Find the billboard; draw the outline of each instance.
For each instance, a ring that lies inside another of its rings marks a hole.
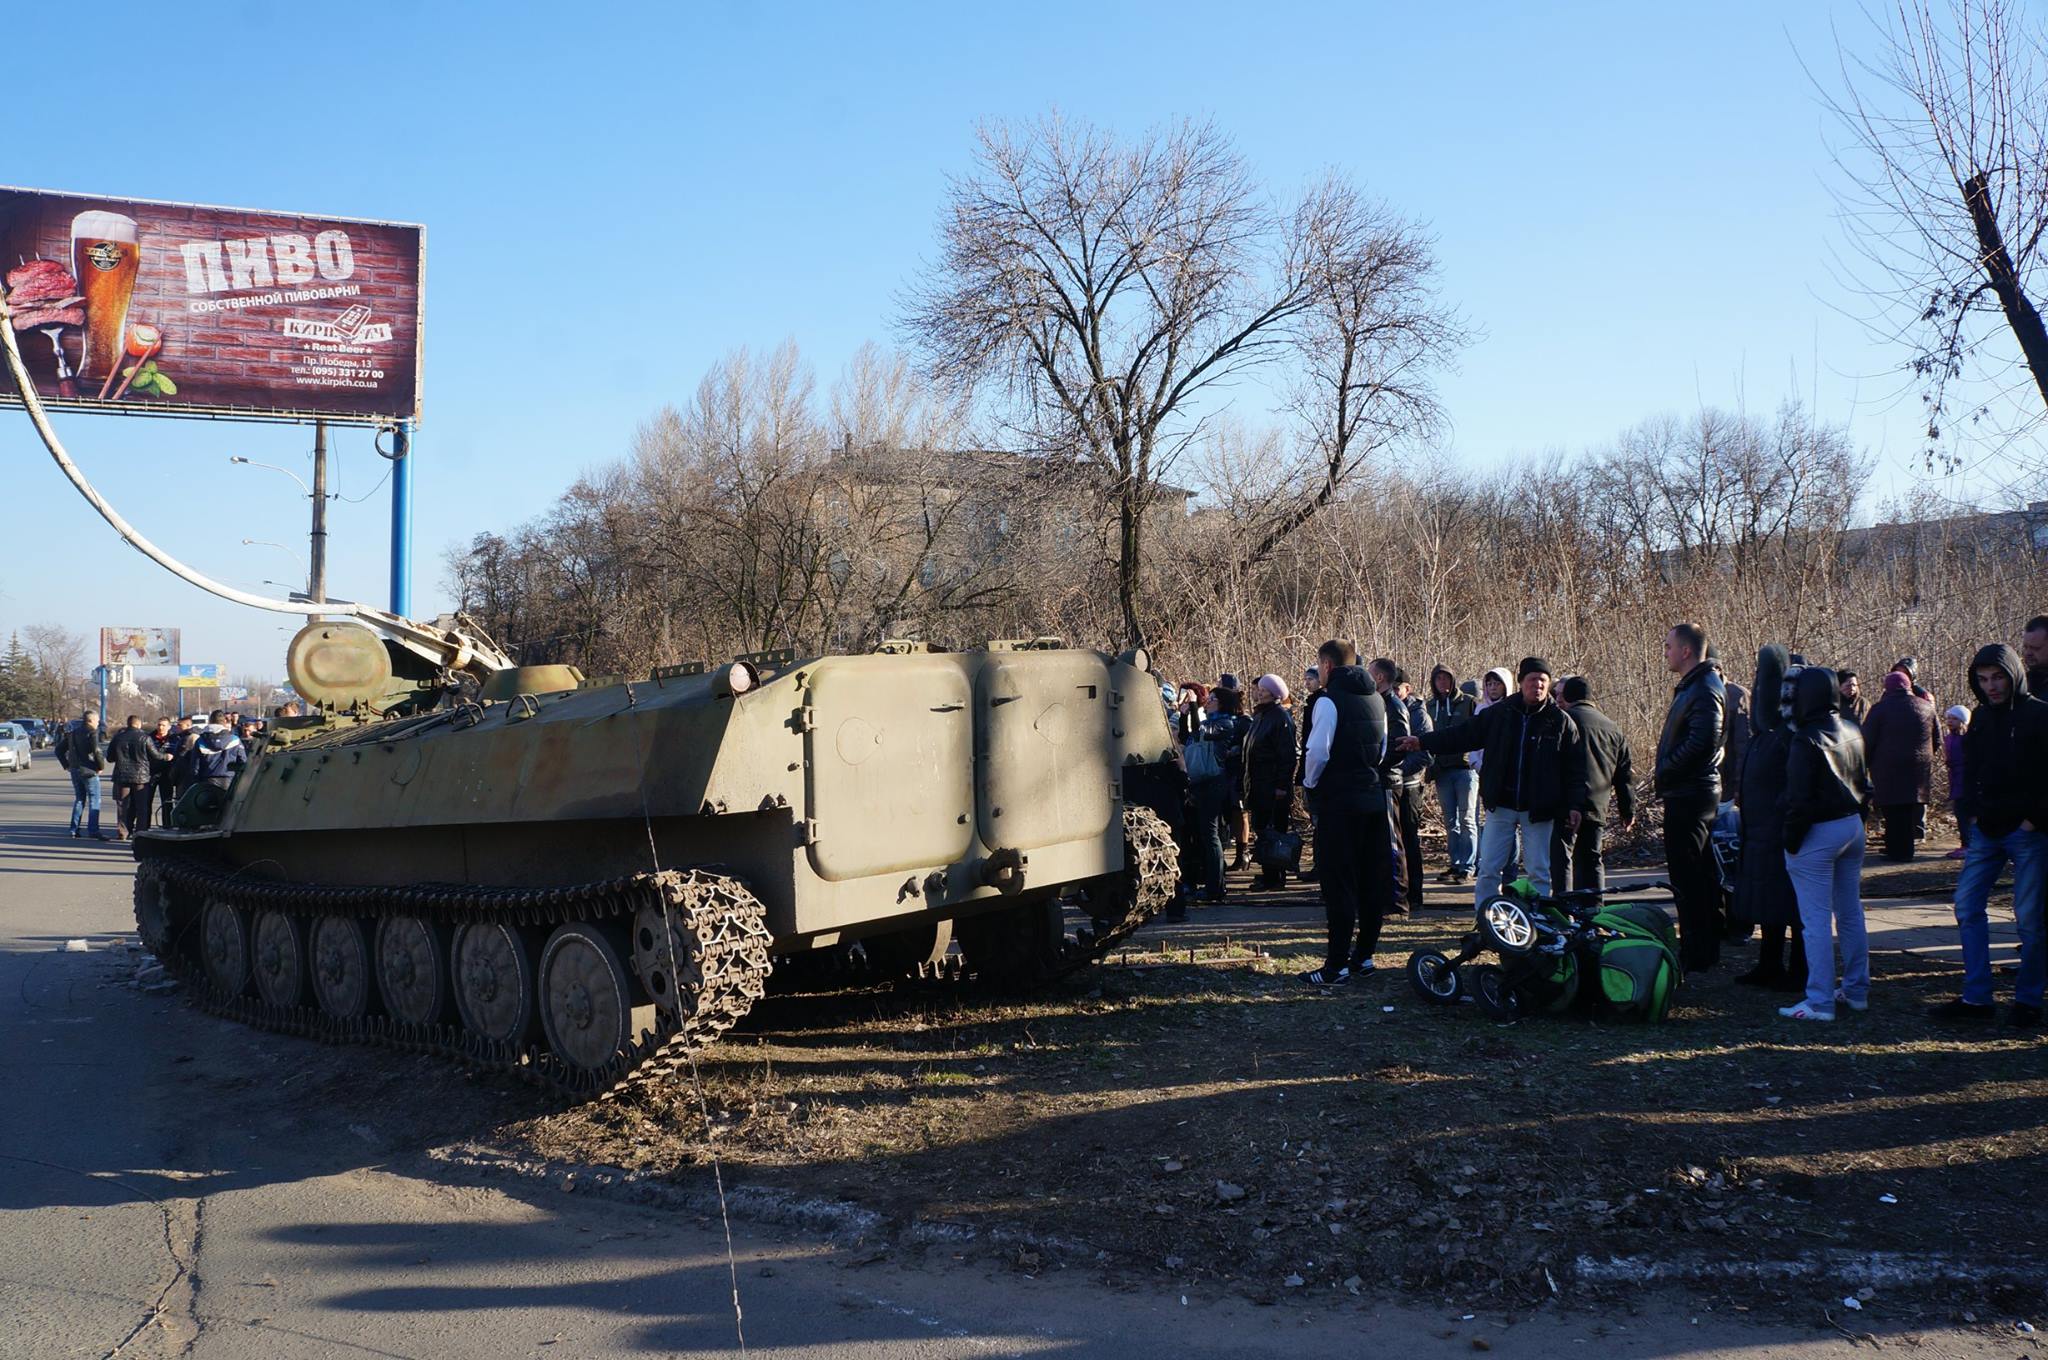
[[[415,225],[85,196],[0,186],[0,276],[26,363],[39,395],[53,406],[129,413],[200,414],[367,423],[418,417],[423,228]],[[19,403],[11,375],[0,370],[0,402]]]
[[[217,688],[219,684],[219,676],[220,668],[216,663],[179,665],[177,687],[183,689]]]
[[[178,664],[180,657],[180,630],[142,627],[109,627],[100,629],[99,663],[104,666],[161,666]]]

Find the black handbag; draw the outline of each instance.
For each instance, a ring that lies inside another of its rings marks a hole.
[[[1303,847],[1303,838],[1297,832],[1269,827],[1260,831],[1254,841],[1253,852],[1254,862],[1264,869],[1281,869],[1298,873]]]

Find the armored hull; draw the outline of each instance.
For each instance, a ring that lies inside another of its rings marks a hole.
[[[1177,871],[1162,811],[1178,800],[1172,739],[1142,657],[1035,648],[842,656],[657,672],[646,680],[464,703],[401,719],[316,721],[259,752],[239,775],[212,824],[138,837],[137,917],[144,939],[213,1007],[249,1021],[323,1036],[407,1043],[518,1071],[580,1096],[665,1071],[743,1016],[777,966],[852,951],[870,977],[934,968],[1031,983],[1100,956],[1169,900]]]

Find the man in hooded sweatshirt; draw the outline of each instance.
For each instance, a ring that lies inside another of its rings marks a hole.
[[[1477,869],[1477,774],[1467,753],[1455,752],[1433,758],[1430,768],[1447,834],[1449,867],[1438,881],[1454,886],[1469,883]],[[1443,731],[1462,725],[1475,717],[1475,702],[1460,689],[1454,672],[1441,664],[1432,669],[1427,709],[1431,730]]]
[[[234,775],[246,761],[246,752],[233,727],[227,724],[223,710],[213,710],[209,721],[201,731],[196,749],[198,757],[197,782],[208,783],[225,790],[232,784]]]
[[[1579,728],[1550,695],[1552,668],[1546,660],[1532,656],[1520,662],[1517,691],[1459,728],[1407,737],[1403,750],[1424,750],[1434,755],[1452,751],[1483,751],[1479,794],[1488,814],[1481,836],[1474,906],[1481,907],[1501,891],[1502,876],[1511,861],[1518,832],[1521,836],[1525,870],[1539,896],[1550,894],[1552,823],[1561,818],[1576,831],[1586,799],[1587,766]]]
[[[2020,657],[2010,647],[1994,643],[1979,650],[1971,666],[1971,687],[1978,700],[1965,737],[1965,770],[1975,826],[1957,885],[1955,903],[1964,969],[1962,997],[1932,1008],[1930,1015],[1938,1020],[1988,1022],[1995,1017],[1987,903],[1992,888],[2008,861],[2013,865],[2013,900],[2021,961],[2006,1024],[2028,1030],[2040,1026],[2048,959],[2044,946],[2044,892],[2048,892],[2048,777],[2048,704],[2029,693]]]
[[[1357,652],[1347,643],[1331,639],[1318,650],[1322,689],[1311,705],[1310,736],[1304,758],[1303,782],[1315,815],[1315,852],[1319,888],[1328,920],[1328,947],[1324,964],[1302,976],[1312,986],[1336,985],[1374,969],[1374,953],[1393,886],[1392,849],[1383,772],[1389,757],[1387,705],[1357,661]]]

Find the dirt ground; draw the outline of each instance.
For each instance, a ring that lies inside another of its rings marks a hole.
[[[1495,1026],[1474,1008],[1424,1005],[1400,973],[1411,949],[1447,946],[1469,921],[1469,901],[1389,925],[1375,976],[1332,991],[1310,991],[1295,976],[1321,954],[1320,924],[1301,888],[1239,897],[1272,913],[1181,935],[1169,954],[1154,942],[1029,999],[923,985],[771,999],[700,1067],[725,1179],[855,1203],[888,1219],[1021,1229],[1085,1246],[1111,1278],[1213,1284],[1255,1300],[1402,1293],[1495,1307],[1613,1297],[1576,1268],[1582,1258],[1781,1262],[1830,1249],[1948,1255],[1976,1264],[2013,1263],[2038,1282],[2048,1168],[2048,1038],[1941,1029],[1921,1018],[1922,1005],[1956,994],[1956,968],[1918,954],[1877,955],[1872,1009],[1825,1027],[1780,1021],[1781,996],[1732,984],[1730,967],[1688,982],[1668,1023],[1648,1028],[1552,1017]],[[697,1178],[711,1148],[694,1090],[623,1104],[599,1104],[508,1124],[491,1141],[504,1151]],[[1974,1321],[1977,1310],[2042,1319],[2041,1292],[1949,1287],[1880,1291],[1865,1308]],[[1810,1317],[1825,1283],[1692,1285],[1714,1305]],[[1952,863],[1929,861],[1872,871],[1873,897],[1954,874]]]

